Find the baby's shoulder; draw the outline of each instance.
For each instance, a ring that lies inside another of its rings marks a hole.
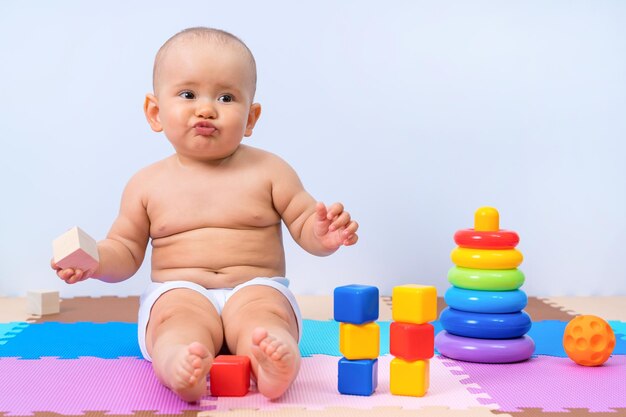
[[[150,183],[158,183],[168,176],[168,172],[170,164],[170,157],[161,160],[153,163],[139,170],[132,175],[128,182],[128,186],[133,186],[133,184],[140,185],[144,190]]]
[[[289,164],[283,159],[274,153],[261,149],[245,145],[241,145],[240,151],[241,151],[242,160],[249,166],[252,164],[259,166],[272,167],[276,169],[289,168]]]

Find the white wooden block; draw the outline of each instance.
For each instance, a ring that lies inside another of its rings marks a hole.
[[[60,312],[60,306],[59,291],[48,291],[42,290],[40,291],[27,291],[27,312],[31,314],[41,316],[51,314],[55,314]]]
[[[74,227],[53,241],[53,248],[54,260],[57,265],[62,268],[71,268],[80,269],[84,271],[97,269],[99,261],[97,243],[91,236],[78,227]]]

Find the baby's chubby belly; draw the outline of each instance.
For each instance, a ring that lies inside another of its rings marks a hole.
[[[182,280],[191,281],[208,288],[230,288],[259,276],[285,276],[285,263],[280,224],[276,224],[267,227],[241,228],[204,227],[152,239],[152,281],[159,282]]]

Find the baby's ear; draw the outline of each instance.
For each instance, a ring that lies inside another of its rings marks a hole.
[[[163,129],[160,121],[159,112],[158,99],[152,94],[146,94],[144,105],[144,112],[147,120],[153,131],[157,132],[161,132]]]
[[[253,103],[250,107],[246,128],[244,136],[247,137],[251,136],[254,128],[261,114],[261,105],[258,103]]]

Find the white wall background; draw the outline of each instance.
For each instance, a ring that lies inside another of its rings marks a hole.
[[[259,69],[258,99],[265,113],[249,143],[281,155],[295,167],[311,194],[327,202],[342,200],[361,225],[359,244],[325,259],[308,255],[286,238],[289,275],[296,293],[330,294],[335,286],[355,282],[376,285],[386,294],[395,285],[411,282],[436,285],[442,293],[448,286],[446,278],[455,230],[472,226],[474,210],[483,204],[499,207],[502,227],[519,231],[527,281],[524,289],[531,295],[626,295],[625,251],[626,229],[626,1],[421,1],[327,0],[311,2],[245,1],[31,1],[0,1],[0,283],[0,293],[14,297],[34,288],[60,289],[62,296],[139,294],[149,279],[148,259],[138,275],[115,286],[94,281],[67,287],[49,268],[52,239],[76,223],[97,238],[103,238],[115,217],[123,187],[135,170],[172,153],[166,138],[150,131],[142,112],[143,97],[151,88],[152,58],[163,41],[184,27],[204,25],[226,29],[243,38],[255,54]]]

